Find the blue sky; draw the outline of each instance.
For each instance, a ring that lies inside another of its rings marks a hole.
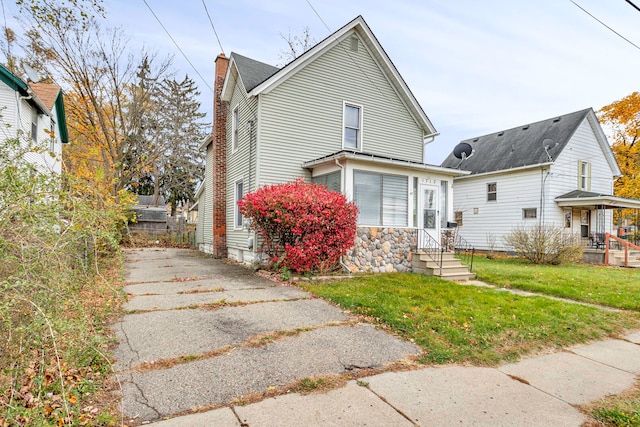
[[[287,47],[280,34],[299,34],[307,26],[316,41],[321,40],[358,15],[363,16],[409,86],[440,134],[429,147],[428,163],[439,164],[460,140],[591,107],[595,110],[640,89],[640,50],[607,29],[568,0],[492,0],[482,1],[460,0],[347,0],[204,0],[227,55],[232,51],[274,65],[282,63],[278,53]],[[146,0],[203,77],[212,87],[214,60],[220,49],[201,0]],[[211,113],[212,94],[178,51],[142,0],[105,0],[109,26],[120,26],[131,38],[131,47],[140,45],[163,54],[175,54],[174,64],[179,76],[187,73],[195,79],[201,89],[203,109]],[[623,0],[573,0],[640,47],[640,13]]]

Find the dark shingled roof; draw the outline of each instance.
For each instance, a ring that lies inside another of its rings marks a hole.
[[[249,92],[261,83],[280,70],[279,68],[243,56],[233,52],[230,56],[234,59],[238,69],[239,74],[247,92]]]
[[[455,168],[470,171],[475,174],[504,170],[550,162],[549,156],[554,160],[564,148],[582,122],[593,109],[591,108],[525,125],[483,136],[469,139],[462,141],[471,145],[474,154],[463,161],[457,158],[451,152],[441,165],[442,167]],[[544,149],[548,145],[548,153]]]

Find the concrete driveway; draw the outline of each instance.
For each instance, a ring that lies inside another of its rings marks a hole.
[[[274,389],[314,375],[342,374],[348,371],[381,367],[419,353],[419,348],[366,324],[359,324],[357,320],[330,304],[295,287],[279,284],[260,277],[242,266],[227,264],[191,250],[147,248],[126,251],[126,287],[128,301],[124,308],[127,313],[114,327],[120,343],[115,352],[115,366],[122,385],[122,407],[125,419],[140,423],[166,418],[196,410],[230,404],[246,395],[260,395]]]

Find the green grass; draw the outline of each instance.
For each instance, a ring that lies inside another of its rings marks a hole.
[[[495,258],[490,260],[483,257],[476,257],[474,261],[474,271],[480,280],[503,287],[520,289],[552,295],[565,298],[623,309],[640,311],[640,269],[630,269],[577,264],[567,264],[558,266],[548,265],[535,265],[521,259],[511,258]]]
[[[491,289],[465,286],[422,275],[399,273],[381,275],[363,276],[348,280],[317,284],[301,284],[305,289],[336,303],[353,312],[362,315],[419,345],[424,352],[421,361],[428,363],[440,363],[459,362],[493,366],[502,362],[517,360],[521,355],[552,347],[562,347],[605,337],[640,325],[640,316],[636,313],[615,313],[596,308],[562,302],[541,297],[522,297]]]
[[[629,427],[636,426],[640,426],[640,381],[638,381],[634,387],[617,396],[609,396],[585,408],[595,419],[608,426]]]

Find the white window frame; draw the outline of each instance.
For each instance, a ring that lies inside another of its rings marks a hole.
[[[236,105],[232,111],[232,121],[231,125],[232,141],[232,153],[236,152],[239,147],[239,105]]]
[[[39,116],[38,112],[36,108],[33,108],[31,112],[31,138],[33,142],[37,143],[38,139],[39,123]]]
[[[243,221],[244,219],[242,214],[240,213],[238,203],[244,195],[244,181],[241,177],[241,179],[235,181],[234,186],[234,229],[243,229]]]
[[[487,201],[490,202],[497,202],[497,182],[490,182],[492,183],[487,183]],[[492,184],[494,187],[493,192],[491,189]],[[493,195],[493,198],[490,198],[491,195]]]
[[[537,208],[523,208],[522,211],[522,217],[524,220],[537,219]],[[533,216],[527,216],[528,211],[529,212],[533,212]]]
[[[342,145],[343,149],[357,151],[361,152],[363,144],[363,123],[364,109],[363,105],[351,102],[343,101],[342,141]],[[346,115],[347,107],[356,108],[359,110],[359,121],[357,131],[356,143],[356,147],[347,146],[345,143],[346,141],[346,131],[347,127],[345,117],[346,119]]]

